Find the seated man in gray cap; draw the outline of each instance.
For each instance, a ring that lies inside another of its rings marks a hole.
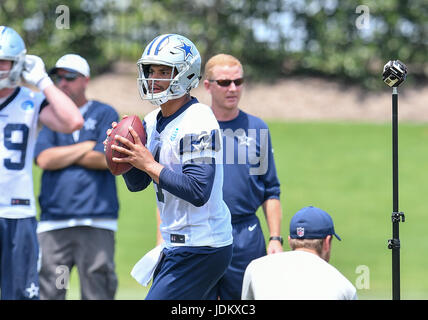
[[[356,289],[338,270],[328,263],[331,251],[331,245],[333,234],[338,240],[342,239],[335,233],[332,219],[328,213],[318,208],[310,206],[298,211],[292,218],[290,222],[290,233],[288,240],[292,251],[284,252],[273,255],[268,255],[252,261],[248,266],[245,272],[243,284],[242,299],[247,300],[351,300],[357,299]]]

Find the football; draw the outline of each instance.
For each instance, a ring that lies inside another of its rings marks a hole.
[[[133,115],[123,118],[112,131],[110,135],[107,138],[105,153],[107,164],[109,169],[113,175],[121,175],[125,173],[131,169],[132,165],[128,163],[121,163],[113,162],[112,159],[113,157],[120,158],[126,157],[126,155],[116,151],[117,150],[112,150],[111,145],[118,145],[125,148],[127,147],[113,138],[117,135],[119,135],[128,139],[133,143],[135,143],[133,137],[128,128],[131,126],[138,134],[143,145],[147,144],[146,143],[146,133],[141,120],[138,116]]]

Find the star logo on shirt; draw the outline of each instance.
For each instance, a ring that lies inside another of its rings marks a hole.
[[[88,118],[84,123],[85,130],[95,130],[97,122],[98,121],[92,118]]]
[[[206,149],[209,149],[212,142],[209,135],[206,132],[202,132],[197,138],[195,142],[192,142],[192,144],[193,148],[197,151],[202,151]]]
[[[193,56],[192,49],[192,47],[187,45],[183,42],[182,43],[182,44],[178,46],[174,47],[176,48],[182,51],[183,51],[184,55],[184,60],[188,60],[186,59],[190,56]]]
[[[238,140],[238,144],[241,145],[247,145],[245,146],[249,147],[251,142],[255,140],[254,139],[250,137],[248,137],[244,132],[242,135],[238,135],[236,136]]]
[[[33,281],[30,286],[30,287],[25,289],[28,293],[28,295],[30,299],[34,297],[37,297],[39,294],[39,289],[38,285],[37,287]]]
[[[194,149],[197,151],[202,151],[208,148],[209,148],[210,144],[210,142],[208,141],[201,140],[199,144],[193,144]]]

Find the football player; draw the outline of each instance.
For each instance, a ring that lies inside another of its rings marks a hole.
[[[130,129],[135,143],[117,135],[116,139],[127,147],[111,146],[115,150],[125,154],[124,158],[112,158],[117,162],[129,162],[135,167],[123,175],[129,190],[134,191],[144,190],[153,180],[161,221],[160,229],[164,242],[164,248],[154,272],[153,283],[145,299],[204,299],[226,270],[232,256],[232,232],[230,212],[223,199],[222,191],[223,179],[223,171],[221,151],[222,146],[221,135],[218,123],[210,107],[200,103],[190,95],[190,90],[198,85],[200,79],[201,57],[195,46],[188,38],[175,34],[165,34],[157,37],[148,44],[137,63],[139,72],[138,85],[141,97],[159,107],[144,118],[144,124],[147,135],[147,149],[142,143],[134,130]]]
[[[83,119],[78,109],[71,99],[58,89],[46,73],[44,64],[41,58],[33,55],[27,55],[25,45],[19,34],[11,28],[6,26],[0,26],[0,180],[0,283],[2,299],[39,299],[39,287],[37,266],[39,251],[36,233],[36,207],[33,192],[32,162],[34,145],[36,140],[38,118],[44,124],[54,130],[70,133],[82,127]],[[19,86],[21,77],[28,83],[38,88],[42,92],[34,92],[28,88]]]

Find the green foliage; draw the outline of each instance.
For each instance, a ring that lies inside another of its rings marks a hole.
[[[42,2],[35,0],[6,0],[0,3],[0,19],[4,25],[10,26],[20,33],[26,44],[28,53],[42,56],[47,68],[51,68],[59,57],[67,53],[79,53],[87,58],[95,74],[108,64],[108,60],[104,53],[105,49],[104,43],[100,43],[97,39],[104,36],[102,32],[93,28],[94,21],[100,17],[105,16],[109,11],[109,6],[99,8],[95,11],[91,11],[89,5],[90,1],[67,1],[66,7],[68,11],[58,10],[64,7],[63,1],[47,0]],[[68,23],[69,28],[64,24]]]
[[[253,80],[272,80],[295,74],[315,74],[362,84],[365,88],[378,89],[384,86],[381,80],[382,68],[386,61],[400,59],[409,66],[410,76],[408,81],[416,83],[428,79],[428,69],[426,60],[428,23],[428,9],[423,1],[413,0],[366,1],[310,0],[137,0],[120,1],[116,0],[69,0],[64,4],[58,0],[5,0],[0,3],[0,19],[3,24],[12,26],[22,35],[31,53],[42,55],[47,65],[51,67],[59,56],[68,52],[77,52],[88,58],[95,74],[109,68],[118,59],[137,61],[147,43],[159,33],[181,33],[194,41],[205,61],[211,56],[220,52],[230,53],[240,58],[245,65],[247,77]],[[64,12],[60,10],[65,6],[69,9],[69,28],[64,28]]]
[[[346,1],[338,2],[333,7],[329,1],[305,0],[305,6],[292,5],[291,10],[296,18],[295,22],[306,30],[307,34],[301,51],[297,53],[295,65],[303,68],[298,71],[315,72],[325,75],[339,77],[349,81],[358,82],[369,88],[377,89],[384,85],[381,80],[382,66],[389,60],[399,59],[408,65],[410,74],[409,82],[428,78],[428,74],[426,66],[428,9],[422,2],[409,0],[405,1],[396,0],[390,1]],[[368,14],[364,22],[362,19],[364,12]],[[356,9],[359,5],[363,5],[358,12]],[[302,1],[289,2],[296,4]]]

